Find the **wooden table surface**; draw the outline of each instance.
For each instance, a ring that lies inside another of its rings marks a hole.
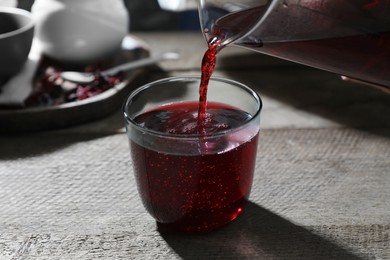
[[[247,259],[390,259],[390,96],[374,89],[341,81],[339,76],[272,58],[237,47],[230,47],[221,51],[215,75],[241,81],[256,90],[262,97],[264,104],[261,123],[261,133],[254,181],[249,205],[241,216],[224,228],[204,235],[184,235],[173,233],[157,225],[144,209],[138,196],[132,172],[132,164],[120,109],[111,115],[98,121],[59,130],[34,133],[0,135],[0,259]],[[144,83],[167,76],[188,75],[199,75],[200,62],[206,46],[200,33],[137,33],[136,35],[148,44],[153,55],[166,50],[175,50],[181,52],[181,60],[174,62],[165,62],[149,69],[140,82],[134,83],[134,89]]]

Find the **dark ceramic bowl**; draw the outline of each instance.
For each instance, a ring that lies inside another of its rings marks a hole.
[[[0,84],[16,74],[21,70],[28,57],[32,43],[34,31],[34,23],[30,12],[21,9],[9,7],[0,7]]]

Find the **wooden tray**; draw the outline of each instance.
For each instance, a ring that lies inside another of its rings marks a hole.
[[[79,124],[105,117],[117,110],[122,104],[125,98],[131,91],[134,87],[132,83],[145,73],[145,69],[138,69],[124,73],[125,77],[123,81],[111,88],[95,96],[82,100],[66,103],[60,105],[32,107],[18,108],[0,108],[0,132],[5,133],[28,132],[55,129]],[[115,58],[116,63],[144,58],[150,55],[147,45],[139,39],[128,36],[131,44],[123,44],[120,56]]]

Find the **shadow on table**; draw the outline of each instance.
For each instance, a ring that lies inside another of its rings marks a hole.
[[[158,230],[170,247],[183,259],[205,259],[209,258],[230,259],[318,259],[362,259],[337,245],[321,237],[302,227],[298,226],[279,216],[255,204],[250,202],[243,213],[234,221],[222,229],[203,235],[192,235],[180,234],[169,231],[164,225],[158,224]]]
[[[19,159],[29,157],[38,156],[51,153],[64,148],[73,144],[86,142],[100,138],[103,138],[110,135],[106,133],[91,133],[85,134],[81,133],[61,134],[56,134],[53,132],[44,132],[40,133],[0,136],[0,163],[2,160]]]
[[[349,127],[361,129],[385,136],[390,137],[390,131],[382,131],[379,129],[390,128],[390,95],[375,88],[359,84],[344,81],[337,75],[319,70],[287,62],[283,64],[264,64],[268,57],[258,53],[251,53],[250,55],[232,56],[221,57],[220,63],[227,68],[226,73],[233,79],[244,83],[256,90],[262,95],[270,97],[289,105],[297,109],[312,113]]]

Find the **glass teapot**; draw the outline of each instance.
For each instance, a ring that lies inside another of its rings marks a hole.
[[[265,54],[285,59],[335,73],[353,81],[363,82],[381,88],[390,94],[390,0],[234,0],[199,0],[199,16],[204,36],[209,44],[218,42],[220,49],[229,44],[239,45]],[[195,2],[188,0],[184,2]]]

